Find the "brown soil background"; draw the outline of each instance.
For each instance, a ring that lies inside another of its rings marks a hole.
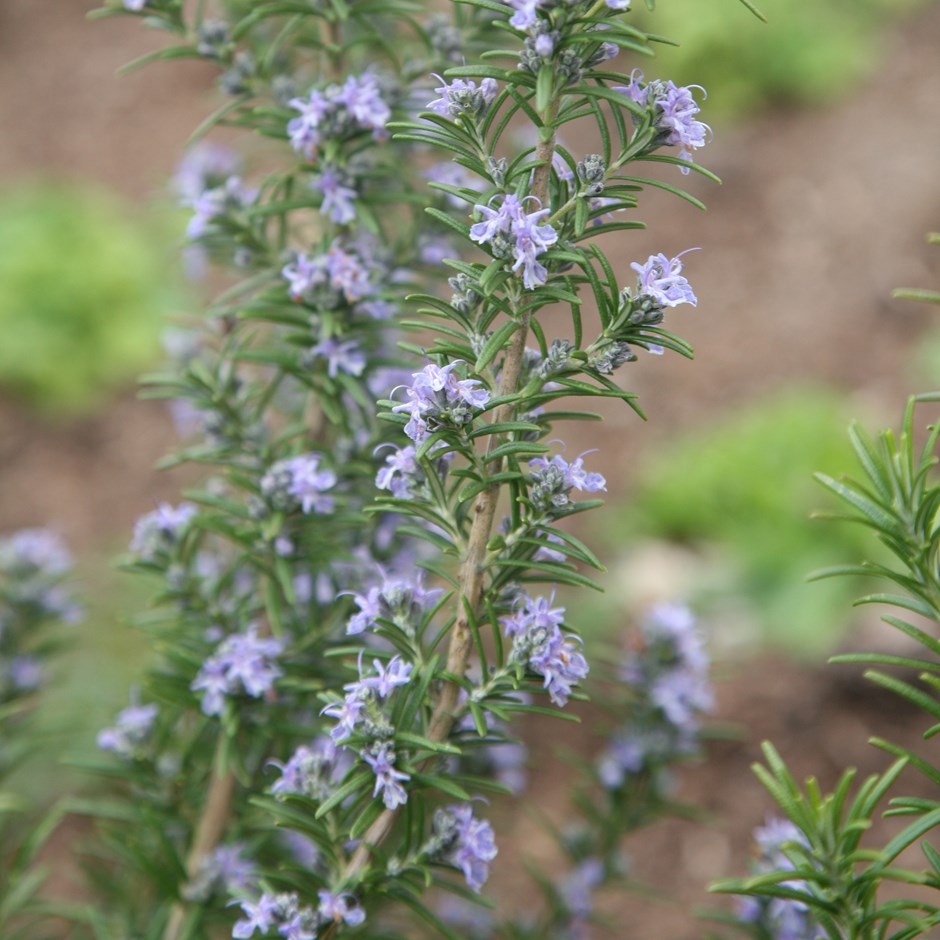
[[[937,285],[937,253],[924,245],[923,232],[940,228],[940,70],[937,66],[940,7],[933,5],[886,37],[884,61],[850,99],[824,111],[773,110],[732,130],[719,132],[704,161],[725,181],[721,189],[693,177],[689,188],[709,204],[707,215],[655,192],[645,198],[642,215],[653,225],[610,249],[622,266],[660,249],[670,255],[696,244],[706,249],[687,259],[700,304],[671,322],[697,349],[695,364],[672,357],[642,360],[626,376],[652,420],[643,425],[625,409],[608,409],[601,467],[611,482],[611,499],[625,497],[632,467],[645,449],[734,405],[789,383],[813,379],[848,390],[863,408],[893,420],[905,395],[920,389],[905,371],[912,349],[933,319],[930,310],[889,299],[895,285]],[[117,67],[161,42],[124,19],[86,23],[87,0],[4,0],[0,5],[0,183],[8,185],[38,173],[95,181],[133,199],[142,212],[173,169],[184,139],[212,104],[211,75],[197,63],[158,65],[118,79]],[[846,763],[869,773],[887,763],[865,740],[873,733],[912,743],[921,722],[896,702],[878,695],[846,667],[815,670],[767,658],[725,666],[718,718],[740,726],[740,738],[710,745],[707,760],[683,774],[680,793],[712,814],[708,824],[667,823],[635,838],[629,846],[638,876],[664,891],[678,891],[678,903],[638,899],[606,904],[618,925],[615,935],[636,940],[700,938],[706,931],[687,912],[705,902],[704,883],[743,868],[751,829],[771,807],[748,769],[762,738],[772,738],[798,773],[816,773],[827,786]],[[178,479],[152,471],[155,460],[174,445],[173,431],[161,405],[136,401],[131,389],[98,415],[65,424],[42,423],[11,401],[0,400],[0,530],[54,522],[80,554],[123,545],[135,517],[178,492]],[[542,773],[560,739],[583,750],[596,747],[589,713],[579,729],[533,726],[534,801],[561,818],[569,782],[564,774]],[[499,896],[516,899],[527,890],[518,855],[551,858],[537,824],[522,814],[506,819],[501,841],[508,847],[494,880]]]

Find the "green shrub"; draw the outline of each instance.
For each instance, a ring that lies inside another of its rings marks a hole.
[[[72,413],[90,408],[114,384],[132,379],[158,352],[157,340],[164,316],[182,300],[172,242],[132,221],[114,196],[70,184],[45,182],[0,193],[0,377],[0,388],[47,412]]]
[[[901,12],[923,5],[926,0],[754,0],[769,21],[764,25],[745,12],[735,0],[711,3],[694,0],[662,0],[656,5],[655,30],[668,36],[677,34],[676,27],[686,37],[680,47],[662,46],[646,70],[649,77],[669,76],[678,84],[699,83],[709,91],[708,111],[711,121],[718,115],[750,114],[772,103],[810,103],[828,101],[850,89],[877,68],[877,54],[887,22]],[[653,19],[644,14],[641,21],[651,26]],[[646,14],[639,2],[633,5]]]

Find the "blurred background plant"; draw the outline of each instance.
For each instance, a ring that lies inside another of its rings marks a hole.
[[[83,184],[38,180],[0,192],[0,388],[46,414],[74,415],[100,405],[116,386],[130,382],[159,354],[158,338],[168,316],[185,305],[177,252],[169,226],[155,224],[151,212],[138,222],[114,194]]]
[[[814,0],[808,3],[785,0],[763,0],[758,4],[772,27],[742,19],[733,31],[728,29],[731,2],[703,3],[699,0],[674,0],[656,5],[656,27],[666,36],[678,35],[676,26],[685,28],[685,38],[679,46],[665,47],[657,56],[656,70],[683,83],[697,82],[709,91],[709,117],[742,117],[773,105],[814,105],[830,103],[876,71],[891,21],[931,0]],[[653,19],[647,13],[640,21]]]

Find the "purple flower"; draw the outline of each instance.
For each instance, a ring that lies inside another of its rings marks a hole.
[[[442,367],[431,363],[419,372],[413,373],[413,384],[405,389],[409,401],[392,407],[394,412],[408,412],[411,418],[405,426],[405,433],[418,444],[437,426],[463,426],[472,421],[474,411],[484,408],[489,400],[489,393],[478,379],[460,379],[453,372],[463,360],[456,360]]]
[[[120,712],[116,717],[114,726],[101,730],[97,737],[97,745],[101,750],[113,752],[124,758],[131,759],[137,756],[140,748],[149,737],[158,713],[158,706],[154,704],[140,705],[134,704]]]
[[[355,219],[356,211],[354,202],[358,195],[355,189],[346,185],[344,176],[340,174],[336,168],[327,166],[321,172],[311,183],[311,187],[321,192],[323,196],[321,207],[321,212],[338,224],[348,224]]]
[[[609,8],[618,11],[625,11],[630,9],[631,5],[631,0],[604,0]]]
[[[432,854],[443,853],[444,860],[462,871],[469,887],[476,892],[480,892],[488,877],[490,864],[497,855],[493,829],[488,821],[475,818],[469,805],[453,804],[436,811],[433,822],[434,836],[432,843],[435,847]]]
[[[195,240],[209,233],[218,219],[243,209],[256,200],[259,190],[246,188],[239,176],[231,176],[221,186],[204,191],[193,203],[194,213],[187,226],[186,234],[189,239]]]
[[[528,665],[534,671],[543,676],[544,685],[552,702],[561,707],[566,705],[573,686],[587,676],[589,667],[583,654],[576,648],[577,638],[563,635],[557,628],[539,644],[532,649],[529,656]]]
[[[350,893],[337,894],[321,888],[318,892],[319,901],[318,912],[323,920],[328,923],[344,923],[350,926],[357,926],[363,923],[365,919],[365,913]]]
[[[293,505],[299,505],[303,514],[332,512],[335,504],[332,497],[324,494],[335,486],[338,478],[332,470],[320,468],[322,454],[310,453],[278,461],[269,469],[260,482],[261,492],[275,508],[286,509]]]
[[[349,619],[346,634],[355,635],[379,626],[379,618],[390,620],[403,631],[412,635],[428,610],[432,607],[442,593],[442,589],[425,589],[422,583],[422,572],[418,571],[412,580],[387,576],[383,572],[383,584],[371,588],[364,594],[352,595],[360,610]]]
[[[334,741],[328,737],[322,735],[311,744],[299,746],[285,764],[273,759],[267,762],[280,770],[281,776],[271,787],[271,793],[278,797],[290,794],[300,794],[318,800],[324,800],[335,786],[336,782],[343,778],[349,766],[349,758],[338,753]]]
[[[604,866],[602,861],[595,857],[589,857],[580,862],[566,878],[561,885],[560,893],[569,912],[576,920],[585,920],[590,914],[593,907],[592,891],[600,885],[604,878]]]
[[[412,487],[421,473],[420,469],[415,458],[416,450],[412,444],[402,448],[395,448],[385,459],[385,466],[379,469],[376,476],[375,483],[377,488],[390,491],[396,498],[409,498],[412,494]]]
[[[676,86],[671,80],[643,82],[643,72],[638,69],[631,74],[630,84],[626,86],[613,86],[613,90],[623,93],[641,107],[651,109],[655,128],[658,132],[656,145],[662,144],[680,147],[678,158],[692,163],[693,152],[705,145],[710,127],[694,118],[701,110],[694,100],[692,90],[701,86]],[[689,174],[689,167],[679,167],[683,174]]]
[[[49,577],[58,577],[67,573],[72,566],[72,557],[61,538],[56,534],[46,529],[38,528],[30,528],[17,531],[5,539],[0,539],[0,567],[10,571],[20,577],[28,577],[40,574]]]
[[[206,715],[217,715],[223,712],[225,696],[240,692],[258,699],[271,690],[276,679],[282,675],[282,671],[273,660],[283,652],[284,640],[274,637],[259,637],[254,626],[245,633],[232,635],[223,640],[214,653],[206,660],[190,687],[194,691],[203,691],[202,710]]]
[[[502,0],[515,10],[515,12],[508,22],[515,28],[521,30],[528,30],[535,26],[537,22],[536,11],[542,8],[542,0]]]
[[[383,742],[372,746],[370,750],[364,752],[362,756],[376,775],[376,779],[373,796],[377,796],[381,793],[384,804],[387,809],[393,810],[407,802],[407,793],[401,782],[409,780],[411,775],[397,770],[394,766],[396,755],[390,744]]]
[[[457,78],[450,83],[440,76],[435,74],[442,85],[434,90],[441,96],[428,104],[427,109],[443,117],[454,119],[464,116],[476,120],[482,118],[497,95],[498,85],[493,78],[483,78],[478,89],[474,81]]]
[[[310,354],[314,357],[327,358],[327,372],[332,379],[341,371],[354,376],[360,376],[364,371],[366,364],[366,358],[354,340],[342,342],[335,338],[330,338],[320,342],[310,349]]]
[[[232,931],[232,937],[236,940],[246,940],[254,935],[257,930],[263,935],[267,934],[277,923],[280,906],[278,899],[274,895],[262,894],[257,902],[242,900],[238,901],[246,918],[236,922]]]
[[[512,256],[514,260],[511,270],[517,272],[523,268],[523,283],[528,290],[545,283],[548,271],[537,259],[544,251],[557,242],[558,236],[550,224],[538,225],[538,220],[550,213],[550,209],[542,209],[526,214],[523,203],[514,194],[506,194],[498,211],[479,204],[474,206],[475,211],[483,215],[485,220],[470,226],[470,239],[480,244],[489,243],[494,256],[499,258]]]
[[[564,620],[565,608],[552,608],[553,598],[532,598],[523,591],[517,600],[518,608],[501,621],[506,635],[513,639],[512,659],[525,663],[534,672],[543,677],[544,685],[553,703],[563,707],[567,702],[573,686],[588,674],[589,669],[586,659],[576,647],[579,639],[563,634],[560,628]]]
[[[313,89],[307,99],[293,98],[288,103],[289,107],[299,112],[299,116],[290,120],[286,126],[292,147],[307,159],[312,160],[324,139],[334,139],[354,134],[362,130],[372,130],[374,139],[385,139],[385,126],[391,115],[389,107],[383,100],[375,77],[368,73],[361,76],[349,76],[343,85],[331,85],[323,91]]]
[[[354,692],[349,692],[343,700],[332,703],[323,708],[321,713],[336,719],[338,723],[329,731],[330,737],[334,744],[340,744],[348,739],[355,731],[362,718],[367,706],[367,698],[363,689],[356,688]]]
[[[123,4],[125,9],[136,12],[142,11],[147,4],[149,0],[123,0]]]
[[[570,493],[573,489],[582,492],[600,492],[606,490],[606,479],[599,473],[585,471],[583,464],[583,453],[570,463],[559,454],[549,459],[542,457],[535,458],[529,461],[529,466],[533,468],[530,479],[531,483],[530,497],[534,506],[538,509],[550,512],[565,511],[571,504]]]
[[[358,691],[362,689],[372,689],[380,700],[388,697],[397,686],[407,685],[413,668],[412,664],[404,661],[396,653],[385,667],[379,659],[372,660],[376,675],[362,677],[360,667],[360,680],[343,687],[349,691]]]
[[[682,255],[694,249],[688,249],[670,260],[662,253],[650,256],[644,265],[634,262],[630,265],[638,274],[637,290],[638,300],[643,297],[650,297],[659,307],[674,307],[685,302],[697,306],[697,299],[687,280],[681,273],[683,266],[681,259]]]
[[[201,859],[196,876],[183,888],[182,895],[189,901],[204,902],[215,893],[228,895],[239,894],[245,891],[257,878],[257,870],[254,862],[243,855],[245,848],[241,843],[217,846],[213,851]]]
[[[520,636],[533,628],[550,632],[564,623],[565,610],[563,607],[553,608],[554,594],[549,598],[540,597],[534,598],[523,591],[516,600],[514,612],[501,620],[505,634],[511,637]]]
[[[152,561],[159,555],[166,553],[177,544],[197,511],[194,505],[185,502],[176,507],[166,503],[161,503],[156,510],[140,518],[135,525],[130,550],[146,561]]]
[[[191,148],[181,161],[173,180],[173,185],[178,194],[182,205],[193,207],[205,191],[214,189],[225,184],[227,179],[237,175],[240,170],[240,159],[230,148],[214,143],[204,143]]]

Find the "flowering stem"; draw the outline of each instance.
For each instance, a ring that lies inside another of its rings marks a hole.
[[[188,879],[193,879],[198,873],[200,865],[204,858],[213,851],[220,841],[229,817],[235,781],[235,776],[231,769],[223,769],[223,752],[225,745],[225,737],[219,737],[208,794],[202,809],[186,864]],[[179,901],[174,904],[163,936],[165,940],[178,940],[185,916],[185,905]]]
[[[446,671],[457,678],[464,675],[473,644],[470,617],[478,612],[486,569],[487,547],[492,531],[500,490],[499,483],[487,486],[477,497],[473,512],[473,519],[461,568],[456,617],[449,644]],[[518,317],[516,330],[511,336],[504,360],[498,391],[499,397],[512,396],[519,391],[531,315],[529,310]],[[373,849],[380,845],[388,835],[397,817],[397,810],[385,809],[365,834],[343,873],[342,884],[350,884],[365,867]],[[427,738],[434,743],[446,741],[457,716],[457,703],[461,686],[456,680],[444,681],[429,723]],[[553,131],[546,139],[540,141],[535,154],[540,162],[533,176],[532,193],[542,205],[547,201],[552,159],[555,147],[555,136]],[[498,406],[493,415],[493,423],[512,420],[516,406],[513,401]],[[545,119],[545,125],[553,121],[555,106],[553,102]],[[498,474],[502,468],[502,459],[494,462],[493,473]],[[490,449],[499,445],[498,435],[491,435]],[[332,935],[329,929],[324,937]]]

